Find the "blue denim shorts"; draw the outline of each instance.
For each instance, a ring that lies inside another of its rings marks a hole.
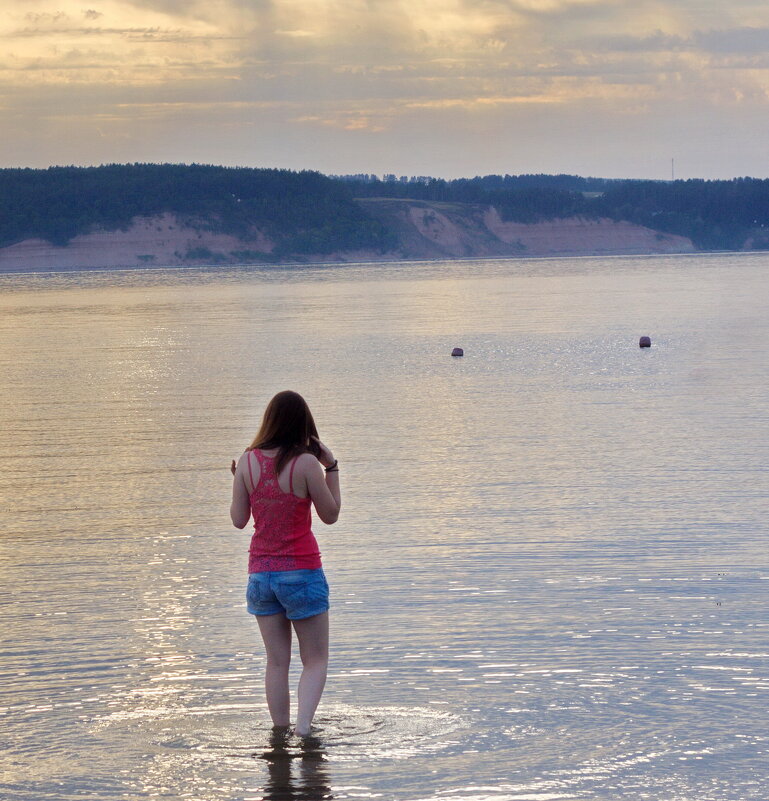
[[[326,612],[329,608],[329,588],[323,568],[282,571],[268,571],[249,574],[249,578],[246,596],[248,612],[258,616],[267,616],[282,613],[290,620],[302,619]]]

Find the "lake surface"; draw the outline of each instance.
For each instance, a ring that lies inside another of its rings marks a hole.
[[[750,255],[481,262],[0,276],[0,757],[0,796],[21,801],[179,799],[370,799],[441,801],[765,801],[769,792],[769,652],[767,524],[769,517],[769,254]],[[244,611],[248,534],[229,525],[230,461],[250,442],[268,398],[285,387],[304,393],[341,466],[344,511],[336,526],[315,525],[332,591],[332,661],[314,741],[272,740],[261,684],[264,660],[255,621]],[[651,349],[638,349],[641,334],[652,338]]]

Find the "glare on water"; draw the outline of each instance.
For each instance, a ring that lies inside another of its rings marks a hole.
[[[769,783],[769,639],[765,611],[769,574],[764,543],[768,516],[767,371],[769,256],[600,259],[0,276],[0,521],[0,721],[0,794],[11,799],[231,799],[566,800],[764,801]],[[247,535],[229,524],[230,461],[249,443],[268,397],[286,387],[304,393],[342,466],[343,515],[333,528],[315,524],[332,590],[332,666],[314,737],[304,743],[271,734],[261,686],[264,661],[255,625],[244,608]],[[637,348],[642,333],[652,337],[651,349]]]

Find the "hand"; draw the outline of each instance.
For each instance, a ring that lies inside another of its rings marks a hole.
[[[324,467],[329,467],[334,463],[335,459],[330,449],[321,442],[318,437],[313,437],[313,438],[320,448],[320,453],[319,460]]]
[[[230,468],[233,475],[234,476],[236,472],[236,461],[233,459],[231,463],[231,464]]]

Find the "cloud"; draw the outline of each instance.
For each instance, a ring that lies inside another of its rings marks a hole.
[[[722,30],[712,30],[705,32],[697,32],[693,38],[697,45],[707,52],[749,55],[754,54],[769,53],[769,27],[757,28],[747,27]]]
[[[669,52],[675,52],[693,48],[693,40],[681,36],[666,34],[658,30],[650,35],[642,36],[633,36],[629,35],[600,37],[586,39],[581,43],[583,47],[592,48],[600,52],[640,53]]]
[[[378,118],[374,115],[369,116],[356,113],[342,113],[335,115],[324,115],[320,114],[312,115],[303,115],[292,118],[292,122],[319,126],[346,131],[354,131],[370,133],[378,133],[386,130],[389,126],[383,123],[382,117]]]
[[[39,24],[55,24],[61,21],[65,21],[69,19],[68,15],[64,12],[60,11],[54,12],[28,12],[24,15],[24,19],[28,22],[36,25]]]
[[[749,26],[702,30],[691,28],[695,15],[685,13],[687,1],[672,8],[650,0],[639,0],[631,6],[621,0],[410,0],[205,0],[106,0],[99,10],[76,7],[73,0],[39,1],[39,10],[22,16],[22,25],[3,31],[7,46],[6,72],[15,70],[27,87],[35,81],[19,72],[35,72],[38,82],[99,82],[101,73],[113,86],[165,82],[171,90],[181,82],[207,84],[210,69],[222,80],[240,81],[244,101],[282,90],[300,102],[303,82],[308,103],[318,96],[393,101],[393,107],[422,103],[426,108],[458,98],[468,107],[479,106],[484,98],[539,96],[566,103],[555,82],[561,77],[586,80],[574,97],[605,96],[606,90],[590,79],[646,87],[650,76],[681,75],[694,82],[695,72],[731,68],[725,57],[740,56],[740,69],[746,68],[746,58],[763,54],[769,47],[769,29]],[[661,90],[672,91],[672,82],[658,81]],[[89,25],[72,24],[79,14]],[[83,71],[79,79],[73,75],[79,62]]]
[[[722,113],[724,108],[762,107],[769,88],[769,7],[749,0],[676,0],[423,0],[101,0],[93,9],[71,0],[35,0],[31,10],[0,13],[0,100],[7,114],[25,116],[29,129],[68,114],[74,127],[92,118],[126,126],[131,113],[140,121],[183,125],[184,118],[202,125],[258,125],[269,117],[279,129],[302,136],[313,130],[382,142],[388,133],[419,126],[428,119],[441,127],[472,126],[506,136],[501,120],[526,113],[613,114],[617,119],[698,106]]]
[[[664,33],[658,30],[650,35],[642,36],[612,36],[583,40],[583,46],[591,46],[600,51],[605,51],[640,53],[698,51],[713,54],[728,54],[747,55],[769,53],[769,27],[762,28],[737,28],[718,30],[696,30],[685,36]]]

